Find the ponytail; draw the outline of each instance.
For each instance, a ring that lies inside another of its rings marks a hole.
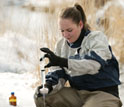
[[[84,25],[84,29],[86,30],[91,28],[90,27],[87,23],[87,21],[85,13],[82,7],[81,8],[81,4],[80,6],[77,2],[74,6],[80,13],[81,15],[82,21]]]
[[[80,5],[76,3],[74,6],[80,13],[82,18],[83,23],[87,22],[86,21],[86,16],[83,9]]]

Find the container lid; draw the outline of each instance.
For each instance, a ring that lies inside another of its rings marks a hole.
[[[11,92],[11,95],[14,95],[14,92]]]

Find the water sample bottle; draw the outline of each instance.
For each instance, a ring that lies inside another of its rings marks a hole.
[[[17,105],[16,95],[15,97],[14,92],[11,92],[11,96],[9,98],[9,104],[15,106]]]

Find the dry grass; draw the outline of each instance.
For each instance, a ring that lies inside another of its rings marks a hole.
[[[112,46],[114,52],[118,57],[119,55],[119,61],[122,63],[124,63],[124,26],[123,28],[124,24],[124,9],[119,6],[113,5],[109,7],[105,14],[105,16],[109,21],[109,25],[106,31],[105,31],[109,37],[113,38],[115,42]]]

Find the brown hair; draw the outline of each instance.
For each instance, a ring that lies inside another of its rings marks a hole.
[[[90,27],[87,23],[86,15],[85,14],[83,9],[80,5],[76,3],[74,6],[75,7],[68,7],[62,10],[60,14],[60,18],[68,19],[66,18],[70,19],[68,18],[73,19],[71,20],[77,24],[79,24],[79,23],[81,19],[84,25],[83,29],[85,30],[90,29]]]

